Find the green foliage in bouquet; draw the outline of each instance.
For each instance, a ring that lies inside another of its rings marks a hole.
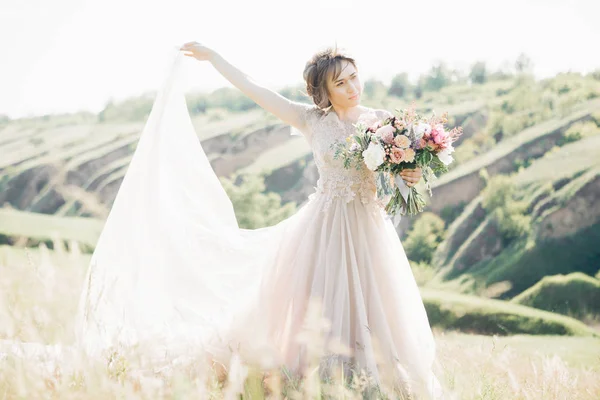
[[[426,203],[424,198],[414,186],[409,187],[398,181],[402,170],[420,168],[426,188],[432,197],[431,182],[440,174],[448,171],[448,166],[452,161],[451,154],[454,150],[452,143],[463,133],[459,127],[446,132],[444,125],[447,121],[447,115],[427,118],[417,114],[413,105],[410,109],[396,110],[397,114],[381,120],[362,120],[355,124],[356,133],[348,137],[345,142],[332,144],[335,159],[341,159],[345,169],[354,168],[359,169],[364,166],[376,173],[377,197],[385,202],[385,211],[390,215],[416,215],[423,212]]]

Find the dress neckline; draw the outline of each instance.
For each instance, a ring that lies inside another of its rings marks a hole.
[[[330,114],[334,114],[334,118],[340,123],[344,125],[353,125],[359,122],[362,116],[374,112],[374,110],[370,108],[363,106],[362,106],[365,110],[361,113],[356,121],[353,121],[341,120],[333,108],[334,107],[330,107],[327,113]]]

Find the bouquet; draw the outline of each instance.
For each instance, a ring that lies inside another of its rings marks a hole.
[[[357,167],[357,169],[364,165],[371,170],[377,172],[377,196],[384,205],[386,213],[391,216],[404,215],[416,215],[424,210],[425,203],[424,199],[414,186],[409,188],[398,174],[404,169],[421,168],[426,188],[431,196],[431,181],[436,178],[436,174],[447,172],[448,166],[453,160],[452,154],[454,150],[453,144],[463,132],[461,127],[446,130],[447,112],[440,117],[433,116],[427,118],[416,113],[414,104],[408,109],[396,110],[396,114],[383,120],[359,120],[355,125],[356,133],[347,138],[345,142],[334,144],[334,158],[343,160],[345,168]]]

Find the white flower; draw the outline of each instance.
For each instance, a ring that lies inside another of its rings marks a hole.
[[[453,156],[452,158],[451,154],[454,150],[455,149],[451,146],[439,152],[437,155],[440,161],[446,165],[449,165],[453,160]]]
[[[431,131],[431,125],[427,123],[416,123],[414,126],[414,132],[416,136],[417,140],[422,138],[424,134],[429,134]]]
[[[381,145],[371,142],[366,150],[362,153],[365,163],[369,169],[373,171],[380,165],[384,162],[385,151]]]

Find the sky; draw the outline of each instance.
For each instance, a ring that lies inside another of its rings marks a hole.
[[[388,83],[396,73],[407,72],[413,80],[441,60],[451,67],[467,70],[475,61],[485,61],[492,69],[508,62],[511,66],[520,53],[526,53],[533,62],[535,76],[542,78],[570,70],[586,73],[600,67],[600,56],[596,50],[600,42],[600,0],[509,0],[497,1],[465,0],[361,0],[256,0],[252,1],[204,0],[0,0],[0,114],[13,118],[54,113],[85,111],[99,112],[110,99],[117,101],[157,90],[172,59],[175,47],[189,41],[197,41],[212,48],[255,80],[275,90],[288,85],[301,84],[305,62],[316,51],[335,44],[346,49],[356,58],[362,79],[376,78]],[[200,62],[186,58],[186,75],[190,90],[208,91],[223,86],[232,86],[207,62]]]

